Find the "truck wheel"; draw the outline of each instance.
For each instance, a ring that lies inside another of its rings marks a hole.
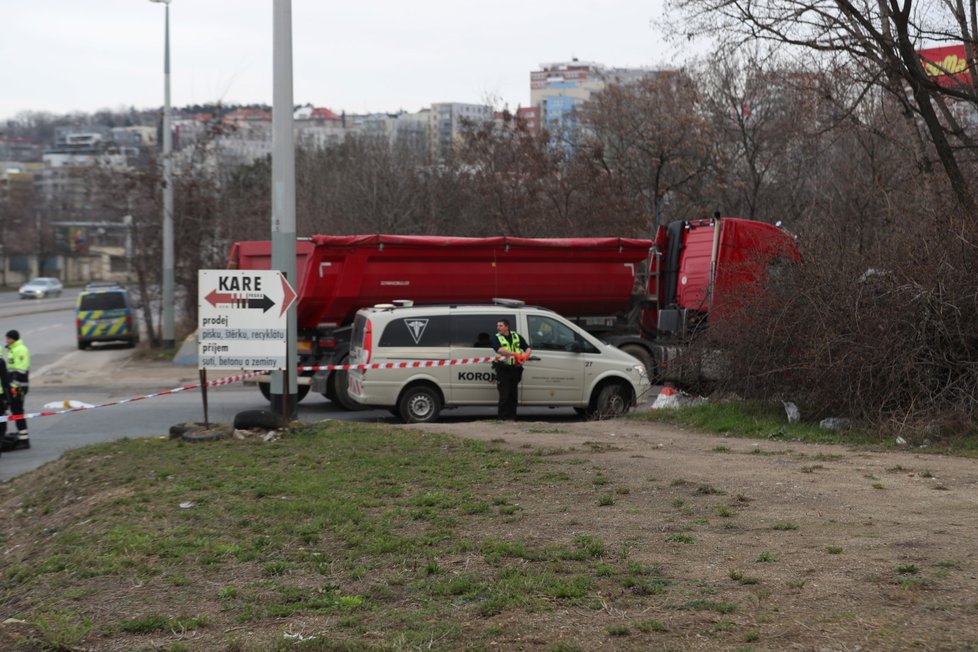
[[[610,384],[602,387],[599,392],[588,415],[592,419],[598,420],[618,418],[624,415],[629,409],[630,401],[627,390],[621,384]]]
[[[81,350],[86,350],[90,345],[90,341],[86,340],[79,339],[77,343],[78,349]]]
[[[402,394],[398,402],[398,411],[401,418],[405,423],[428,423],[436,420],[442,408],[442,402],[438,391],[431,386],[422,384],[408,387]]]
[[[263,383],[259,381],[258,385],[261,393],[265,400],[270,402],[271,400],[270,382]],[[301,402],[308,394],[311,388],[310,385],[298,385],[297,392],[297,402]]]
[[[352,399],[349,394],[348,389],[348,371],[344,370],[334,370],[331,376],[331,388],[333,396],[331,400],[342,408],[349,411],[355,411],[363,409],[363,406]],[[349,357],[345,357],[337,364],[346,364]]]
[[[650,381],[655,382],[657,370],[654,358],[649,350],[638,344],[626,344],[621,347],[622,351],[638,359],[645,367]]]

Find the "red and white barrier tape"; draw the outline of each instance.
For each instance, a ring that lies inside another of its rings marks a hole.
[[[486,356],[488,357],[454,359],[450,360],[421,360],[417,361],[350,365],[329,365],[303,366],[297,367],[297,371],[345,370],[358,369],[362,370],[381,369],[420,368],[450,366],[491,362],[500,358],[496,356]]]
[[[199,383],[175,388],[146,395],[81,407],[68,408],[61,410],[28,413],[20,415],[0,416],[0,423],[33,418],[51,416],[74,412],[78,412],[119,405],[182,392],[197,389],[203,386],[220,386],[235,383],[257,375],[261,375],[266,372],[253,371],[210,381],[204,384]]]
[[[51,416],[115,406],[197,389],[205,386],[210,387],[227,385],[253,377],[270,373],[266,371],[249,371],[241,374],[201,383],[187,385],[155,393],[89,406],[69,408],[59,410],[4,416],[0,415],[0,423]],[[488,357],[455,359],[451,360],[431,360],[393,363],[349,365],[326,365],[297,367],[297,371],[341,370],[360,369],[375,369],[417,368],[451,366],[491,362],[497,358],[493,356]]]

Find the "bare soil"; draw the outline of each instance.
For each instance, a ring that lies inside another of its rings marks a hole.
[[[513,630],[526,632],[527,619],[540,619],[538,640],[512,640],[515,649],[546,649],[546,641],[560,640],[562,631],[593,632],[583,649],[646,649],[647,642],[639,643],[635,624],[651,618],[665,626],[652,649],[857,650],[978,650],[978,461],[927,453],[857,450],[836,446],[724,438],[657,424],[626,420],[561,424],[531,423],[445,423],[411,427],[466,437],[566,460],[565,469],[593,481],[556,483],[548,490],[527,492],[512,486],[514,500],[525,504],[526,514],[505,537],[564,541],[570,532],[600,537],[611,551],[621,551],[637,563],[658,565],[684,595],[670,595],[665,608],[643,613],[611,608],[606,612],[581,609],[567,614],[519,614]],[[606,629],[616,621],[630,632],[609,640]],[[602,496],[612,496],[615,505],[598,506]]]

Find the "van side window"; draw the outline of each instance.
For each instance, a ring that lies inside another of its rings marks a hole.
[[[564,324],[549,317],[530,314],[528,318],[529,333],[527,334],[532,344],[532,348],[536,350],[571,351],[575,343],[579,344],[583,352],[592,353],[597,352],[596,348],[581,336]]]
[[[453,314],[452,319],[452,326],[451,343],[453,347],[462,348],[498,348],[496,334],[496,324],[499,320],[506,319],[516,328],[517,321],[515,314],[477,314]]]
[[[419,316],[395,319],[388,323],[379,341],[379,347],[444,347],[448,346],[450,327],[450,318],[447,314],[438,316]]]

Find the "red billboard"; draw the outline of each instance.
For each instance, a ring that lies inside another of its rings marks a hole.
[[[956,45],[918,50],[922,65],[926,74],[943,87],[970,86],[971,82],[964,45]]]

